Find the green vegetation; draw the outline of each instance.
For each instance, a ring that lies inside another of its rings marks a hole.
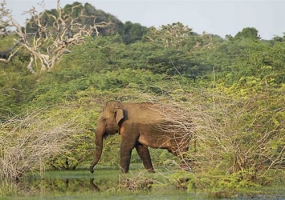
[[[87,169],[94,150],[94,130],[96,126],[96,119],[103,105],[109,100],[118,100],[131,102],[152,101],[174,104],[187,109],[196,126],[196,131],[193,136],[188,157],[196,162],[192,172],[185,172],[172,167],[179,161],[166,151],[160,150],[151,150],[155,167],[166,167],[171,172],[166,175],[168,181],[155,187],[181,184],[188,192],[199,191],[215,197],[230,197],[253,187],[259,191],[266,186],[284,186],[285,144],[285,36],[275,37],[271,40],[261,40],[255,28],[245,28],[234,36],[229,35],[225,38],[210,34],[197,34],[190,28],[178,22],[157,28],[147,28],[132,22],[122,23],[112,16],[94,8],[89,4],[81,5],[77,8],[98,16],[101,21],[112,21],[115,25],[102,30],[99,36],[93,35],[86,38],[84,43],[72,46],[70,53],[62,56],[52,69],[31,73],[26,67],[30,61],[26,50],[22,48],[9,63],[0,63],[0,118],[1,122],[0,137],[0,178],[17,179],[31,171],[43,173],[46,169],[61,170]],[[110,166],[118,169],[119,137],[114,136],[106,139],[103,154],[98,166]],[[45,141],[58,146],[58,143],[46,134],[54,131],[62,140],[62,151],[56,151],[51,154],[38,154],[44,159],[37,163],[38,158],[30,157],[35,154],[30,148],[36,145],[30,142],[38,138],[43,146]],[[11,48],[14,35],[1,37],[0,44],[0,51]],[[140,158],[134,153],[131,163],[140,163]],[[11,194],[12,188],[0,191],[1,195]],[[13,164],[18,166],[11,171],[7,170]],[[16,174],[15,169],[22,169],[21,174]],[[66,137],[60,134],[73,133]],[[39,136],[31,135],[42,131]],[[138,181],[134,174],[132,181]],[[152,176],[145,175],[147,181]],[[47,12],[56,13],[56,9]],[[64,9],[71,9],[70,4]],[[19,147],[16,152],[12,147]],[[10,181],[1,183],[9,185]],[[17,159],[14,155],[20,155]]]

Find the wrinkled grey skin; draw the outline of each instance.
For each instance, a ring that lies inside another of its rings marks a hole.
[[[103,138],[109,135],[119,133],[121,137],[120,158],[120,165],[123,173],[128,173],[132,150],[135,148],[143,163],[148,172],[154,172],[154,171],[148,147],[166,149],[176,156],[188,151],[190,137],[179,137],[178,133],[173,133],[173,131],[168,132],[160,128],[160,124],[172,124],[164,118],[167,113],[167,109],[163,109],[163,112],[160,111],[161,109],[158,104],[148,103],[123,103],[115,101],[109,101],[106,105],[98,117],[96,131],[96,137],[95,139],[96,147],[93,161],[90,166],[90,173],[94,172],[93,168],[98,162],[101,156],[103,147]]]

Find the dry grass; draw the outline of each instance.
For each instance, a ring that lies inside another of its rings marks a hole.
[[[180,141],[187,141],[191,138],[190,145],[190,150],[186,156],[182,156],[182,162],[186,169],[190,169],[194,172],[207,172],[220,171],[221,173],[230,174],[236,173],[240,174],[240,180],[253,180],[259,177],[265,176],[268,171],[275,167],[284,167],[285,159],[284,152],[285,154],[285,122],[283,104],[284,106],[284,98],[278,99],[278,102],[272,100],[270,96],[260,94],[254,95],[247,99],[227,97],[227,96],[215,93],[200,92],[199,95],[184,94],[183,98],[187,99],[187,101],[181,102],[167,102],[173,107],[170,109],[166,106],[156,109],[161,110],[166,119],[171,123],[165,126],[158,127],[168,132],[181,133],[178,137],[177,142],[178,151],[180,151]],[[190,160],[195,162],[187,162]],[[185,137],[185,140],[180,138]]]
[[[213,169],[223,170],[228,174],[241,172],[247,174],[245,177],[241,176],[241,179],[254,179],[258,176],[264,176],[272,167],[284,164],[285,140],[284,130],[285,130],[284,110],[281,108],[284,103],[280,97],[280,102],[272,102],[270,96],[254,95],[250,98],[246,99],[235,99],[216,94],[208,94],[204,93],[205,99],[209,99],[208,104],[204,100],[203,104],[198,104],[199,101],[189,98],[192,102],[187,102],[184,106],[189,111],[185,113],[192,119],[195,126],[195,130],[192,135],[197,144],[197,148],[194,156],[199,170],[206,171]]]
[[[35,112],[22,117],[18,117],[1,124],[0,141],[0,178],[3,180],[17,180],[29,172],[38,172],[43,173],[45,169],[44,164],[49,157],[64,152],[67,146],[69,146],[72,142],[71,136],[78,132],[79,127],[76,126],[73,120],[60,119],[46,118],[42,117],[41,112]]]
[[[119,178],[119,188],[122,189],[126,190],[135,191],[147,190],[151,189],[152,185],[152,184],[156,183],[160,183],[159,182],[151,178],[146,177],[144,174],[145,173],[139,172],[141,173],[133,174],[131,172],[131,176],[124,174],[120,175]]]

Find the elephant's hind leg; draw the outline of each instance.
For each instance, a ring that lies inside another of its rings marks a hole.
[[[154,170],[150,156],[150,154],[147,146],[144,145],[140,143],[137,143],[136,146],[135,146],[138,153],[138,154],[143,162],[143,164],[148,171],[148,172],[153,173],[154,173]]]

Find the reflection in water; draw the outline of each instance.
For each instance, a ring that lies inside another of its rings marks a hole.
[[[92,187],[93,191],[100,192],[100,191],[99,187],[95,184],[94,183],[94,178],[91,178],[90,181],[90,186]]]
[[[47,195],[51,194],[55,195],[63,195],[73,193],[93,192],[98,192],[102,191],[100,189],[94,181],[94,178],[89,179],[87,178],[80,179],[78,178],[68,178],[64,179],[31,179],[27,181],[20,182],[17,187],[17,191],[18,195]],[[101,180],[100,184],[104,184]]]
[[[89,183],[90,183],[90,187],[92,191],[100,192],[100,190],[98,186],[94,183],[94,178],[90,178]],[[70,184],[70,179],[72,183],[73,179],[68,178],[66,179],[65,180],[66,189],[70,188],[68,187],[72,187],[74,186],[69,186]],[[84,180],[77,179],[77,181],[86,182],[84,181],[88,179],[82,179]],[[81,182],[80,186],[85,187],[85,184],[82,184]]]
[[[116,179],[117,176],[112,176],[112,178],[98,177],[97,175],[96,179],[88,177],[79,177],[71,176],[59,177],[54,176],[53,178],[39,179],[40,178],[31,177],[26,180],[21,180],[17,185],[17,194],[13,194],[15,197],[24,196],[29,198],[34,196],[37,200],[40,197],[69,196],[67,197],[78,196],[83,198],[92,199],[99,197],[104,196],[105,192],[109,194],[113,192],[117,195],[121,194],[117,191],[130,191],[132,196],[134,191],[140,190],[144,195],[147,190],[147,194],[158,195],[159,199],[179,199],[177,195],[182,198],[191,197],[190,199],[205,199],[205,194],[196,194],[195,192],[189,193],[183,186],[189,180],[179,180],[179,187],[174,187],[167,186],[155,187],[155,189],[149,190],[147,189],[154,183],[149,179],[137,178],[135,181],[129,177],[125,179]],[[285,194],[277,189],[276,192],[267,193],[266,191],[260,195],[253,194],[249,196],[252,199],[285,199]],[[236,199],[246,199],[249,197],[241,194],[236,194]],[[178,198],[167,198],[173,195]],[[136,193],[135,198],[140,193]],[[0,187],[1,185],[1,179],[0,181]]]

